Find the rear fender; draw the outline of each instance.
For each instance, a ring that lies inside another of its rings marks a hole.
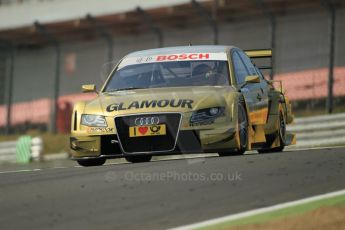
[[[284,103],[282,99],[282,95],[281,92],[275,90],[271,90],[269,93],[269,111],[266,124],[265,127],[265,134],[272,134],[276,132],[277,132],[278,128],[279,120],[279,113],[282,112],[285,116],[284,106],[285,108]]]

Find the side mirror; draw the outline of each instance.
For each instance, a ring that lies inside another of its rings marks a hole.
[[[248,76],[245,78],[245,82],[248,83],[260,83],[260,77],[257,75],[252,75]]]
[[[93,84],[89,84],[87,85],[82,85],[82,91],[83,93],[96,92],[96,86]]]

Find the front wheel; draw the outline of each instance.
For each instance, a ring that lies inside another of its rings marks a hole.
[[[103,165],[106,161],[106,159],[105,159],[99,158],[101,159],[95,159],[79,160],[77,161],[80,166],[86,167],[95,166],[99,166]]]
[[[224,152],[220,152],[219,155],[221,156],[238,155],[242,155],[246,151],[248,143],[248,118],[247,113],[245,107],[244,100],[242,99],[240,99],[238,106],[238,112],[237,127],[239,139],[239,149],[235,151]]]
[[[125,156],[125,159],[129,162],[134,163],[149,162],[152,158],[152,156],[150,155],[138,155],[136,156]]]

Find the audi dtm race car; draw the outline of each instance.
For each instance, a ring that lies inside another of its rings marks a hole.
[[[150,161],[153,155],[193,153],[217,153],[221,156],[242,154],[247,150],[257,150],[261,153],[282,151],[284,146],[295,143],[295,136],[286,132],[286,125],[293,121],[290,104],[281,86],[275,89],[273,82],[266,79],[251,59],[262,58],[271,58],[272,54],[271,50],[254,50],[245,52],[233,46],[188,46],[147,50],[132,53],[124,57],[116,66],[99,92],[97,98],[89,102],[79,102],[74,107],[72,118],[70,143],[72,158],[83,166],[92,166],[105,164],[105,159],[123,157],[130,162],[141,162]],[[83,85],[83,92],[96,92],[95,85]]]

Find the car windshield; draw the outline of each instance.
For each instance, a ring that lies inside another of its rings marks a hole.
[[[227,61],[207,60],[197,61],[185,61],[163,62],[159,62],[140,64],[128,65],[117,69],[111,77],[106,86],[104,92],[109,92],[132,89],[173,87],[196,86],[220,86],[229,85],[229,74]]]

